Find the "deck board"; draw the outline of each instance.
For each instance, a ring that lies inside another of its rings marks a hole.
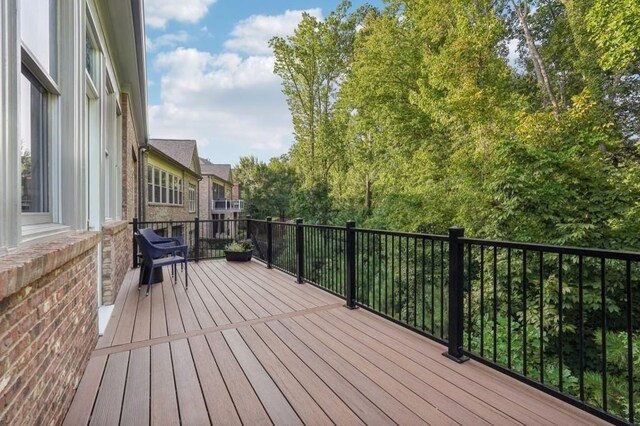
[[[460,366],[441,355],[445,347],[362,309],[354,311],[344,309],[342,300],[309,284],[297,284],[293,277],[255,262],[242,264],[219,261],[191,263],[189,289],[185,289],[182,273],[174,286],[166,269],[164,282],[154,285],[150,296],[137,290],[138,270],[127,273],[104,336],[100,337],[64,422],[69,425],[147,424],[156,425],[191,424],[260,425],[311,424],[316,425],[413,424],[496,424],[559,425],[606,424],[602,420],[472,360]]]
[[[122,412],[121,424],[126,425],[136,425],[149,424],[150,406],[149,407],[150,384],[150,349],[147,347],[131,351]]]
[[[171,358],[170,345],[166,343],[151,347],[151,397],[150,401],[151,409],[151,423],[155,425],[172,425],[179,424],[180,419],[176,394],[172,362]]]

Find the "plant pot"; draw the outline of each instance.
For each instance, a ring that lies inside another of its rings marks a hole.
[[[247,250],[242,252],[230,251],[224,250],[226,260],[229,261],[236,261],[243,262],[250,261],[252,257],[252,250]]]

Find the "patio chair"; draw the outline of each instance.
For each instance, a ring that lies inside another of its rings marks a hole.
[[[166,266],[172,265],[173,278],[171,282],[175,285],[177,279],[175,266],[179,263],[184,265],[185,277],[185,289],[188,289],[188,262],[187,258],[188,252],[188,246],[184,245],[175,245],[175,240],[173,246],[166,243],[155,244],[150,242],[140,231],[134,235],[142,253],[143,261],[143,267],[149,271],[149,278],[147,283],[147,290],[146,295],[149,295],[153,273],[154,270]],[[142,272],[141,270],[139,285],[142,285]]]
[[[157,234],[155,232],[152,228],[144,228],[139,230],[139,231],[147,240],[153,244],[165,246],[179,246],[184,245],[184,241],[182,237],[164,237]],[[176,265],[173,265],[174,277],[176,272],[175,269]],[[181,264],[181,272],[185,266],[182,265]]]

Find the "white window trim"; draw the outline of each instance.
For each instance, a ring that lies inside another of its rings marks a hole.
[[[146,173],[145,174],[147,193],[145,198],[146,204],[150,206],[184,207],[183,190],[184,192],[184,182],[183,178],[170,172],[150,164],[148,164]],[[165,198],[166,202],[161,202],[150,201],[155,199],[156,181],[155,183],[156,169],[160,174],[160,191],[165,194]],[[174,182],[176,192],[174,198],[174,203],[169,203],[169,191],[173,188],[169,186],[170,177],[172,177]],[[166,186],[161,186],[163,172],[166,176]],[[148,182],[149,170],[151,170],[152,181]],[[148,191],[148,187],[151,182],[152,191]]]

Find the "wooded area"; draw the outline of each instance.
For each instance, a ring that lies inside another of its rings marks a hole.
[[[382,11],[368,6],[353,11],[345,1],[323,21],[305,14],[294,36],[270,41],[276,55],[275,71],[282,78],[295,130],[295,142],[289,154],[263,165],[254,158],[243,158],[235,172],[253,216],[303,217],[307,222],[342,223],[349,218],[376,228],[443,233],[452,224],[463,226],[471,236],[611,248],[640,249],[640,172],[638,151],[640,88],[640,5],[635,0],[491,1],[392,1]]]
[[[354,218],[360,227],[445,234],[448,226],[464,226],[469,237],[640,251],[640,3],[635,0],[389,0],[381,11],[368,5],[353,11],[347,0],[322,21],[306,14],[293,36],[270,40],[277,59],[274,71],[282,78],[295,130],[295,142],[289,154],[262,164],[255,158],[243,158],[234,173],[253,217],[304,218],[306,223],[342,224]],[[498,331],[495,343],[503,357],[506,334],[531,334],[529,346],[515,350],[535,356],[543,343],[546,358],[543,375],[553,387],[564,377],[565,392],[578,397],[578,377],[584,377],[584,397],[589,404],[628,418],[630,400],[640,409],[640,348],[636,333],[639,308],[633,307],[633,350],[629,351],[625,328],[624,263],[601,264],[569,256],[562,260],[541,257],[518,266],[533,277],[526,285],[527,291],[515,293],[519,306],[540,307],[540,315],[504,308],[507,294],[489,284],[482,291],[483,254],[473,251],[467,272],[474,305],[483,300],[499,305],[498,313],[473,309],[472,349],[479,343],[478,323]],[[495,273],[500,287],[507,274],[505,253],[495,252],[497,272],[486,271],[487,283]],[[581,323],[587,339],[584,366],[575,350]],[[629,268],[629,286],[638,289],[637,264]],[[627,381],[627,354],[633,354],[633,380]],[[526,288],[517,276],[508,278],[509,287]],[[391,276],[391,283],[410,286],[401,276]],[[428,300],[401,300],[401,303],[427,304]],[[569,326],[558,336],[558,322]],[[580,278],[580,308],[578,308],[577,278]],[[535,365],[525,374],[536,377]]]

